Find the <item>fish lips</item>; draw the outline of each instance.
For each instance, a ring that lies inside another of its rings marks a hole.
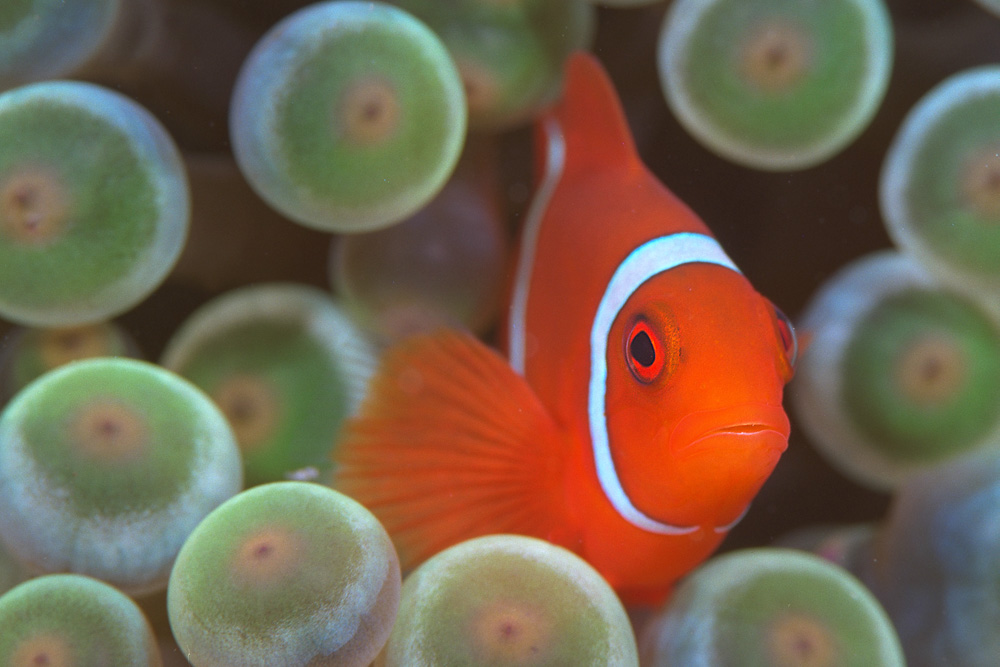
[[[787,416],[781,407],[768,404],[752,404],[692,413],[681,420],[668,436],[665,450],[667,470],[662,471],[670,482],[659,490],[657,498],[640,499],[639,506],[660,507],[669,511],[651,512],[651,516],[661,516],[673,525],[689,525],[724,530],[729,528],[744,514],[750,502],[770,475],[787,446],[790,427]]]
[[[790,427],[788,418],[782,406],[767,404],[745,404],[719,409],[693,412],[681,419],[668,436],[667,446],[672,453],[683,455],[689,450],[726,442],[733,446],[751,446],[755,443],[777,446],[776,457],[786,450]]]
[[[754,450],[765,459],[773,459],[774,464],[787,447],[788,432],[779,427],[760,423],[746,423],[719,428],[677,448],[676,452],[682,457],[696,450],[708,450],[721,452],[728,448],[748,450]]]

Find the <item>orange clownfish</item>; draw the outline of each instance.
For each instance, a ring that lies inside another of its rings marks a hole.
[[[572,550],[591,563],[628,602],[662,601],[676,580],[709,556],[744,513],[787,446],[790,425],[781,404],[783,385],[790,379],[797,346],[789,321],[750,285],[699,219],[649,172],[639,159],[611,81],[593,56],[579,53],[569,59],[564,98],[540,118],[537,127],[544,171],[522,234],[505,332],[508,360],[466,333],[443,332],[411,338],[387,353],[358,416],[348,423],[337,451],[334,484],[372,510],[394,538],[404,569],[459,541],[490,533],[519,533],[544,538]]]

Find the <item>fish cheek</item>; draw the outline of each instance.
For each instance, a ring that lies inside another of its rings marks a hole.
[[[668,436],[681,415],[674,415],[671,406],[676,406],[679,402],[671,399],[671,387],[669,382],[643,384],[634,378],[624,362],[617,367],[609,367],[605,408],[610,449],[618,476],[624,490],[634,503],[639,496],[647,497],[651,493],[656,496],[669,485],[670,472],[676,465],[675,458],[668,448]],[[657,508],[640,506],[641,510],[655,512]]]
[[[668,305],[653,300],[640,300],[641,308],[626,306],[619,314],[609,333],[607,352],[607,378],[605,390],[605,410],[609,441],[616,467],[648,473],[649,465],[662,464],[666,448],[666,436],[670,431],[663,432],[665,421],[670,421],[670,406],[678,403],[670,400],[672,380],[679,366],[682,353],[679,328]]]

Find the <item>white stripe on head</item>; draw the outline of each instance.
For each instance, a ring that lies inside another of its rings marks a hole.
[[[691,263],[707,263],[719,265],[740,272],[714,239],[703,234],[682,232],[653,239],[636,248],[618,267],[608,284],[594,317],[591,333],[591,369],[588,398],[588,413],[594,459],[598,477],[603,491],[618,513],[627,521],[638,528],[654,533],[674,535],[687,534],[696,531],[698,526],[675,526],[656,521],[634,506],[621,484],[611,453],[606,416],[607,348],[610,331],[615,320],[627,301],[636,290],[651,277],[681,265]]]
[[[525,367],[525,335],[527,299],[541,223],[547,210],[557,185],[561,178],[565,162],[565,141],[561,127],[554,117],[549,117],[544,124],[547,144],[545,172],[528,212],[522,234],[514,287],[509,315],[508,341],[510,364],[515,371],[523,376]]]

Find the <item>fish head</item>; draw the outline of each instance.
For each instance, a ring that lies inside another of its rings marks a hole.
[[[619,489],[638,512],[657,523],[680,528],[696,526],[726,530],[742,516],[787,447],[790,424],[781,404],[784,384],[791,378],[795,352],[794,331],[787,319],[736,270],[715,264],[694,262],[652,276],[631,293],[615,317],[607,337],[604,418],[609,453]]]

